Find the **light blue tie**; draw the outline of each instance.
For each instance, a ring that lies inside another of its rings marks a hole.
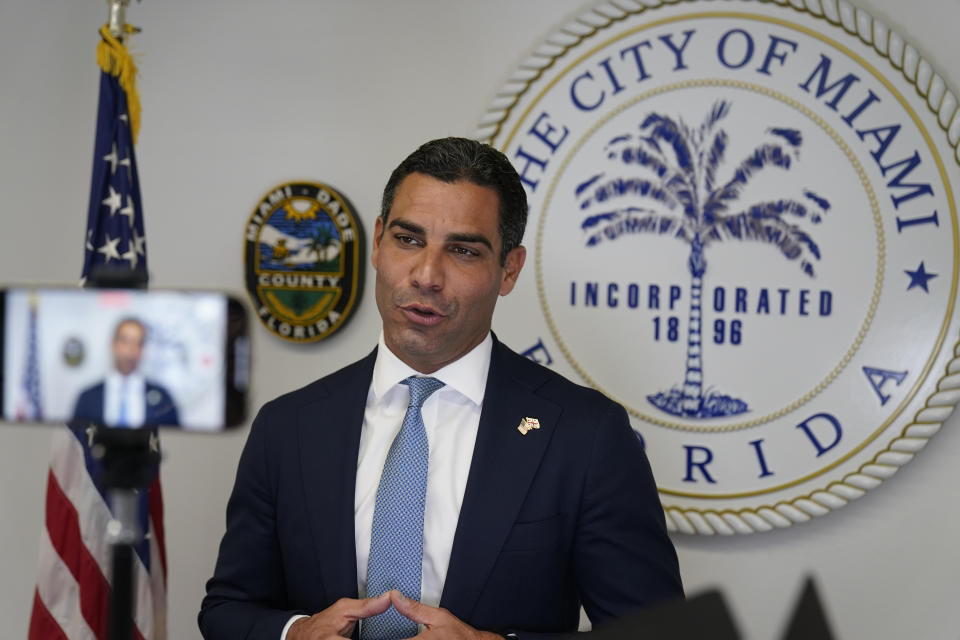
[[[380,480],[375,503],[367,577],[367,597],[375,597],[396,588],[408,598],[420,601],[423,548],[423,525],[429,455],[429,447],[420,407],[430,395],[445,385],[434,378],[410,377],[402,382],[410,387],[410,401],[402,425],[389,450]],[[394,607],[384,613],[364,620],[361,624],[361,640],[394,640],[411,637],[417,634],[417,624],[401,615]]]
[[[127,382],[126,377],[121,378],[120,395],[120,403],[118,411],[117,427],[127,427],[128,418],[127,417]]]

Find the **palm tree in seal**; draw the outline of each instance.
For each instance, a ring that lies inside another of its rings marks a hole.
[[[327,248],[333,243],[336,238],[335,234],[326,224],[318,224],[314,227],[312,236],[309,240],[308,246],[311,251],[313,251],[316,257],[314,265],[318,270],[327,261],[326,256]]]
[[[624,236],[641,233],[671,236],[687,243],[690,249],[687,265],[691,280],[685,375],[682,386],[646,396],[649,402],[668,414],[690,418],[709,418],[740,414],[750,409],[744,400],[704,389],[701,296],[706,267],[705,250],[716,242],[752,241],[775,246],[786,260],[797,261],[804,274],[814,278],[814,263],[821,255],[819,247],[797,221],[819,224],[831,206],[828,200],[805,188],[800,199],[783,198],[761,201],[738,209],[744,188],[767,168],[788,171],[798,159],[803,137],[798,129],[771,127],[764,132],[766,139],[736,165],[730,178],[723,182],[716,179],[729,143],[729,135],[718,125],[730,112],[731,102],[722,99],[714,104],[700,126],[692,129],[683,120],[652,112],[641,121],[638,132],[614,136],[605,147],[606,160],[616,166],[613,171],[596,173],[579,183],[574,192],[581,211],[587,214],[581,225],[587,247],[595,247]]]

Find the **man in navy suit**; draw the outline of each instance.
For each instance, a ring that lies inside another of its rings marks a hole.
[[[73,415],[75,420],[88,420],[114,427],[138,427],[146,425],[179,425],[177,407],[168,391],[160,385],[145,378],[138,370],[146,337],[146,328],[142,322],[134,317],[125,317],[117,323],[111,344],[111,351],[113,368],[104,380],[82,391],[77,400]]]
[[[683,593],[675,551],[669,539],[650,466],[623,408],[598,392],[577,385],[506,348],[490,332],[497,297],[510,293],[526,259],[522,239],[527,213],[526,196],[516,171],[500,152],[474,141],[449,137],[424,144],[395,169],[386,186],[371,257],[376,273],[375,295],[383,326],[378,347],[364,359],[264,406],[254,422],[238,468],[217,564],[198,618],[205,639],[307,640],[336,637],[373,637],[363,621],[393,609],[419,625],[421,635],[442,638],[520,638],[575,631],[581,603],[594,625]],[[419,594],[403,595],[397,586],[381,593],[372,586],[379,500],[408,401],[408,377],[427,375],[443,385],[422,403],[422,424],[429,442]]]

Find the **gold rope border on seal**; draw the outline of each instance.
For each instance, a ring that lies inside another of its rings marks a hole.
[[[790,500],[750,509],[716,511],[668,507],[664,509],[668,529],[672,532],[707,535],[728,535],[761,532],[805,522],[839,508],[860,497],[892,476],[922,449],[952,413],[960,397],[960,343],[959,339],[954,345],[953,356],[924,407],[889,445],[856,471],[824,488]],[[898,34],[864,10],[853,6],[843,0],[757,0],[758,3],[788,7],[826,21],[857,37],[891,63],[927,102],[954,153],[954,159],[960,164],[960,101],[926,59]],[[666,5],[676,5],[690,0],[601,0],[547,36],[508,78],[486,110],[474,135],[476,139],[492,144],[515,106],[533,83],[565,53],[599,31],[631,16]],[[947,189],[946,196],[950,204],[955,250],[958,244],[955,200],[951,189]],[[939,154],[935,154],[942,181],[948,185]],[[955,277],[950,294],[951,306],[957,295]],[[957,257],[954,253],[954,274],[957,270]],[[929,145],[929,135],[923,131]]]

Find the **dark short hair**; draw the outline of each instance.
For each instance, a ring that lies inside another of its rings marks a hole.
[[[491,188],[496,192],[499,202],[498,228],[502,242],[500,265],[504,265],[507,254],[522,243],[527,217],[527,197],[519,176],[513,166],[504,154],[490,146],[471,139],[452,137],[447,137],[425,143],[401,162],[391,174],[384,189],[380,214],[385,228],[398,186],[411,173],[420,173],[447,183],[467,181],[476,185]]]
[[[132,316],[124,316],[115,324],[113,336],[113,341],[117,341],[121,327],[127,324],[135,324],[140,328],[142,336],[146,339],[147,332],[147,328],[143,321],[136,317]]]

